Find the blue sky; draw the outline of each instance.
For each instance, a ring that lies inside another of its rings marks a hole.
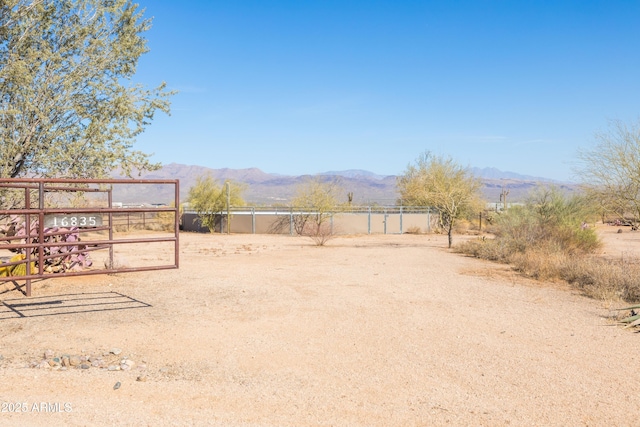
[[[560,180],[573,180],[577,150],[594,148],[594,133],[607,130],[608,120],[636,121],[640,116],[640,1],[360,1],[297,1],[137,0],[154,22],[146,36],[150,52],[141,58],[135,81],[151,87],[163,81],[180,92],[173,98],[171,116],[159,114],[134,147],[154,154],[153,160],[223,168],[261,168],[264,172],[297,175],[361,168],[383,175],[398,175],[425,150],[448,156],[466,166],[487,167]]]

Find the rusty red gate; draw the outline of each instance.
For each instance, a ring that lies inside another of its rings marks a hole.
[[[171,269],[179,268],[179,180],[23,179],[15,178],[0,180],[0,283],[12,282],[15,288],[27,296],[31,296],[32,281],[61,277]],[[162,256],[157,259],[143,261],[143,257],[134,257],[134,262],[120,260],[121,249],[137,245],[142,248],[159,245]],[[132,227],[131,217],[142,217],[142,225]],[[93,263],[102,256],[103,268]],[[126,216],[127,228],[123,229],[121,218]],[[114,195],[130,202],[114,201]]]

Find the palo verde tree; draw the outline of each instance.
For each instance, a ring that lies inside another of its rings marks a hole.
[[[343,193],[338,181],[332,179],[328,180],[320,176],[310,179],[296,187],[296,194],[292,202],[292,208],[299,212],[294,217],[294,226],[297,234],[309,237],[319,246],[323,245],[331,238],[335,235],[334,230],[331,224],[331,218],[333,214],[341,209],[340,197]]]
[[[623,220],[629,216],[636,227],[640,221],[640,119],[637,123],[626,124],[620,120],[610,121],[608,131],[595,134],[596,144],[591,150],[581,150],[578,155],[580,162],[577,172],[582,179],[590,197],[599,207],[603,215],[610,213]]]
[[[432,207],[439,211],[442,224],[448,235],[448,246],[452,247],[452,233],[455,221],[468,213],[474,207],[478,206],[479,193],[482,183],[465,168],[456,163],[453,159],[434,155],[429,152],[425,152],[416,159],[415,164],[409,164],[403,175],[398,177],[397,184],[398,190],[405,205]]]
[[[221,185],[214,178],[209,175],[198,176],[195,183],[189,190],[188,197],[189,209],[194,210],[203,226],[208,228],[213,233],[217,224],[221,223],[222,217],[224,213],[234,206],[244,206],[245,202],[242,198],[243,187],[239,184],[228,181]]]
[[[0,4],[0,178],[25,176],[58,177],[103,177],[118,166],[129,176],[133,170],[153,169],[147,154],[131,149],[136,138],[150,123],[156,111],[169,112],[169,98],[172,92],[166,90],[164,82],[152,90],[131,82],[140,56],[148,51],[143,33],[151,27],[151,19],[144,19],[137,5],[128,0],[2,0]]]

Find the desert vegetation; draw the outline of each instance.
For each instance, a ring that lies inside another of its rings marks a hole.
[[[150,29],[151,21],[136,4],[123,0],[106,2],[94,0],[78,2],[39,2],[18,0],[0,3],[0,79],[0,178],[31,177],[90,178],[107,177],[115,168],[130,176],[135,171],[152,170],[160,166],[150,162],[148,154],[132,149],[135,139],[151,122],[156,112],[169,112],[170,98],[174,92],[166,90],[164,82],[150,89],[133,81],[139,59],[148,49],[144,33]]]
[[[218,227],[222,232],[223,215],[227,213],[227,232],[230,228],[230,218],[229,213],[232,206],[245,206],[242,194],[244,187],[240,184],[227,181],[222,184],[218,183],[213,177],[207,175],[197,177],[195,185],[190,188],[188,195],[189,208],[195,211],[201,224],[212,232]]]
[[[453,245],[453,231],[457,220],[468,215],[472,212],[477,212],[482,203],[479,196],[479,191],[482,185],[480,180],[475,177],[466,169],[449,157],[438,156],[426,151],[416,159],[415,164],[410,164],[403,175],[399,177],[397,185],[403,205],[430,207],[434,207],[440,215],[440,227],[447,232],[449,247]]]
[[[296,235],[310,238],[318,246],[323,246],[338,234],[333,223],[333,215],[341,210],[350,203],[353,193],[347,193],[347,203],[340,203],[340,195],[344,192],[338,181],[331,179],[327,180],[316,176],[297,186],[295,196],[291,204],[291,216],[282,218],[274,223],[271,228],[271,232],[279,232],[283,229],[292,226]]]
[[[596,146],[590,150],[583,150],[578,153],[579,165],[576,170],[584,184],[584,190],[598,207],[603,219],[607,216],[613,216],[618,220],[637,228],[640,223],[640,121],[629,123],[616,120],[609,122],[609,130],[595,134]]]
[[[584,183],[584,190],[579,196],[567,197],[554,188],[540,188],[532,193],[524,205],[514,207],[495,216],[495,220],[490,230],[495,237],[466,242],[458,247],[458,251],[482,258],[511,264],[517,270],[529,276],[542,280],[564,280],[594,298],[640,302],[640,260],[623,256],[615,259],[600,257],[597,251],[600,246],[595,230],[586,224],[598,220],[604,222],[613,217],[615,222],[622,225],[630,225],[632,230],[636,230],[640,221],[640,122],[627,124],[620,121],[611,121],[608,130],[595,134],[596,144],[593,149],[581,151],[578,155],[579,165],[576,170]],[[637,325],[633,310],[631,324]],[[627,309],[636,310],[636,305]]]
[[[585,294],[598,299],[633,301],[640,301],[640,261],[633,259],[605,259],[597,254],[601,244],[593,226],[587,225],[598,216],[589,198],[583,195],[567,197],[553,187],[541,187],[532,193],[522,206],[514,206],[500,214],[496,214],[488,230],[494,237],[484,237],[462,243],[456,247],[456,251],[480,258],[511,264],[514,269],[530,277],[541,280],[563,280],[582,290]]]

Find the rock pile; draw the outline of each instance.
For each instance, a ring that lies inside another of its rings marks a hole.
[[[135,368],[139,371],[146,371],[146,364],[144,360],[139,364],[127,356],[121,356],[122,350],[118,348],[113,348],[108,351],[96,352],[89,354],[83,351],[81,355],[75,354],[57,354],[52,350],[49,349],[44,352],[41,358],[31,360],[28,365],[30,368],[45,369],[50,369],[64,371],[71,369],[88,369],[95,368],[110,371],[129,371]]]

